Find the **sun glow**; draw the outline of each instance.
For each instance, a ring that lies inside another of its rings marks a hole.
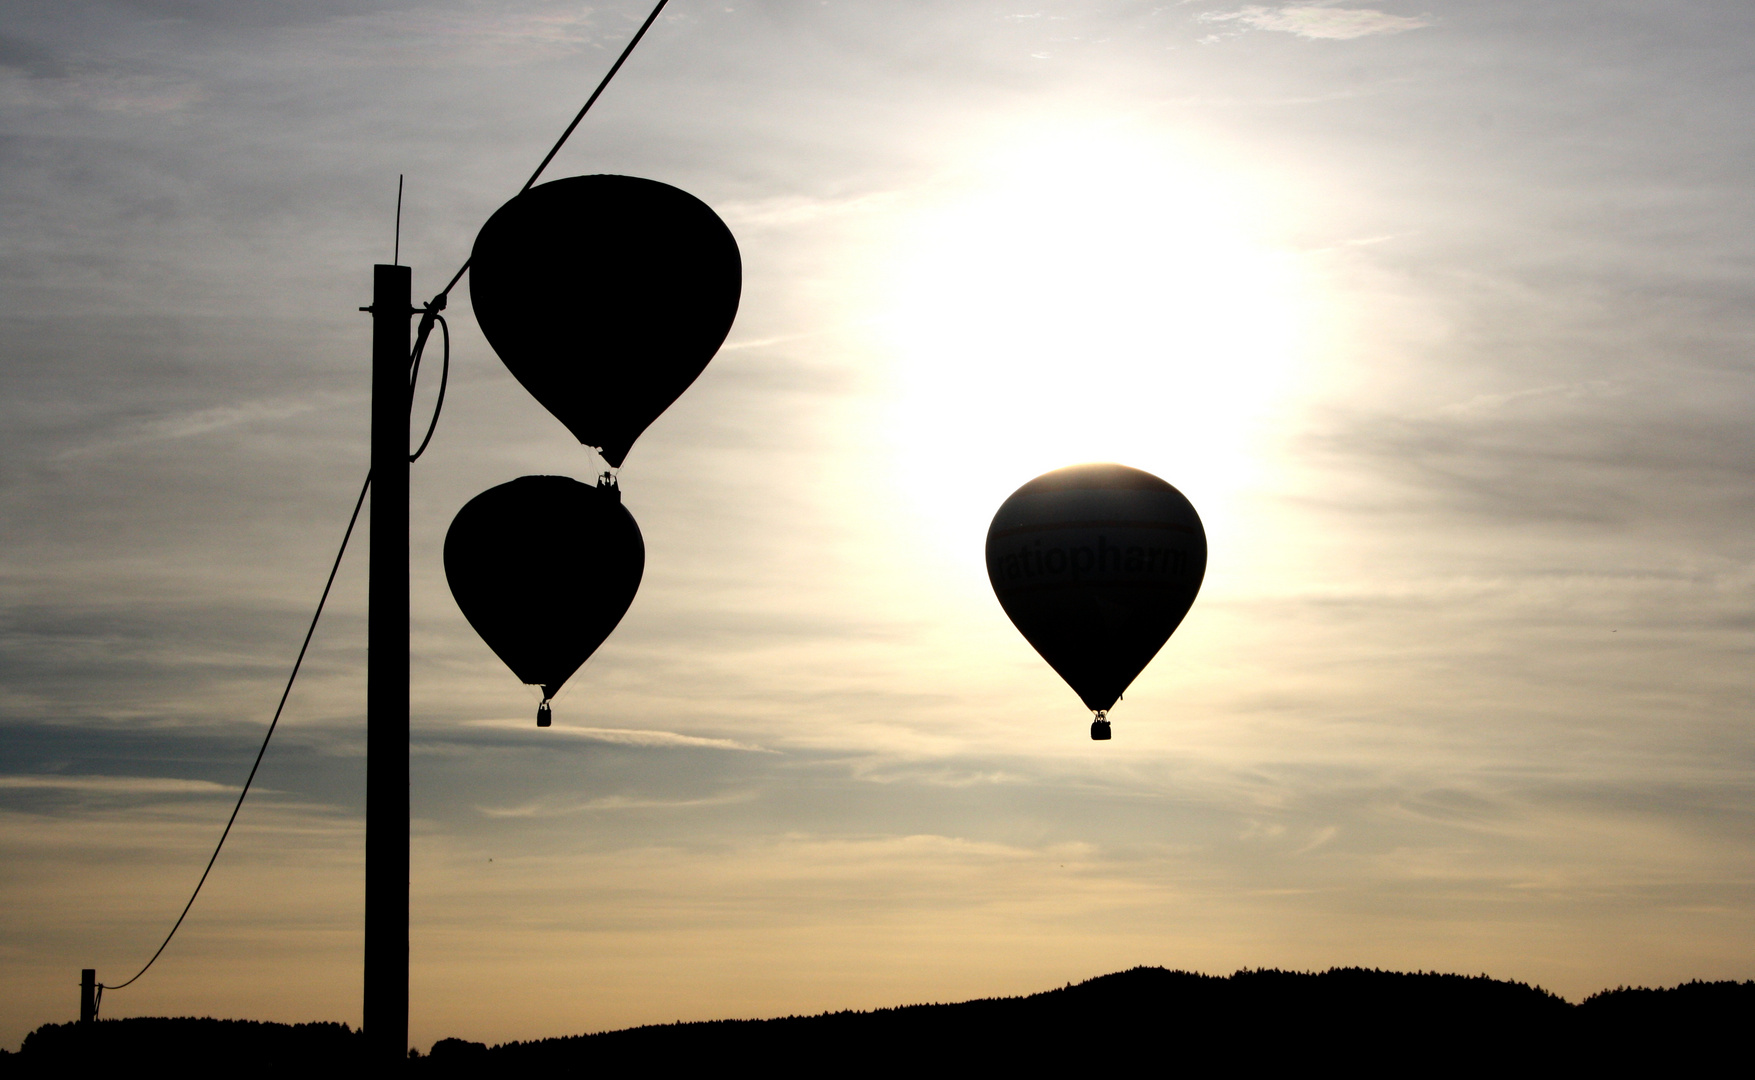
[[[1087,126],[995,155],[976,182],[920,214],[900,239],[881,330],[898,374],[893,412],[887,424],[908,497],[936,539],[977,557],[990,514],[1016,486],[1049,469],[1085,461],[1115,461],[1152,471],[1182,488],[1207,516],[1220,509],[1260,468],[1259,429],[1290,380],[1298,307],[1294,264],[1251,240],[1246,197],[1220,176],[1143,132],[1092,132]]]

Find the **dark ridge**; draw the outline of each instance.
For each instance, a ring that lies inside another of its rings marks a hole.
[[[1030,996],[778,1018],[680,1023],[498,1045],[443,1038],[407,1070],[421,1076],[579,1075],[614,1065],[661,1072],[694,1065],[721,1069],[738,1062],[778,1074],[1017,1069],[1132,1066],[1161,1072],[1190,1065],[1251,1071],[1265,1064],[1443,1074],[1462,1067],[1510,1072],[1703,1068],[1741,1050],[1742,1033],[1755,1013],[1755,982],[1692,982],[1668,989],[1622,988],[1600,992],[1575,1006],[1537,986],[1476,976],[1339,968],[1319,973],[1247,969],[1225,977],[1141,967]],[[297,1025],[187,1018],[152,1018],[46,1025],[30,1035],[17,1055],[0,1055],[0,1072],[28,1076],[80,1067],[128,1067],[164,1063],[198,1075],[225,1069],[269,1076],[309,1075],[310,1068],[352,1063],[362,1046],[358,1033],[336,1023]]]
[[[309,1071],[356,1059],[363,1045],[359,1034],[340,1022],[322,1022],[294,1024],[190,1017],[101,1020],[87,1026],[74,1022],[44,1025],[26,1036],[19,1052],[3,1061],[8,1075],[48,1075],[51,1069],[115,1068],[132,1070],[151,1063],[173,1066],[190,1075],[218,1075],[223,1071],[265,1076],[309,1075]]]
[[[1580,1004],[1579,1010],[1606,1027],[1621,1025],[1656,1025],[1678,1035],[1696,1032],[1708,1038],[1711,1031],[1725,1025],[1745,1025],[1755,1020],[1755,981],[1735,982],[1713,982],[1691,981],[1668,989],[1634,988],[1622,987],[1593,994]]]
[[[1692,984],[1672,990],[1606,992],[1577,1007],[1539,987],[1478,976],[1346,968],[1317,973],[1246,969],[1226,978],[1143,966],[1031,996],[771,1019],[681,1023],[494,1046],[445,1039],[418,1066],[429,1076],[494,1076],[529,1069],[574,1074],[599,1066],[712,1065],[743,1059],[784,1074],[913,1070],[1085,1068],[1104,1064],[1164,1071],[1191,1064],[1248,1070],[1261,1063],[1312,1064],[1372,1071],[1446,1072],[1451,1067],[1570,1070],[1584,1064],[1625,1065],[1632,1060],[1703,1061],[1734,1048],[1755,995],[1755,983]],[[1648,1017],[1696,1016],[1709,1007],[1715,1020],[1690,1026],[1686,1046]],[[1627,1015],[1610,1016],[1599,1002],[1628,992]]]

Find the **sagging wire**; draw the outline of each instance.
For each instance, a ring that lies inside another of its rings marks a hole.
[[[371,477],[368,471],[316,609],[275,712],[242,790],[212,855],[182,912],[154,954],[134,976],[119,985],[97,984],[97,1004],[106,989],[123,989],[139,979],[160,957],[184,921],[210,873],[238,815],[281,716],[319,620],[370,486]],[[421,359],[434,324],[440,327],[444,344],[444,357],[438,398],[424,439],[408,460],[416,461],[424,452],[434,435],[448,381],[450,346],[448,324],[442,315],[449,294],[469,268],[471,260],[466,260],[446,286],[425,305],[410,358],[410,412]],[[582,107],[521,189],[519,195],[532,187],[598,99],[669,1],[659,1]],[[399,176],[396,238],[394,259],[399,261],[402,184]]]
[[[192,894],[169,933],[149,960],[132,978],[120,984],[97,984],[99,1004],[103,990],[125,988],[143,976],[162,954],[184,921],[204,885],[235,822],[261,764],[270,740],[275,731],[302,665],[357,522],[371,482],[369,471],[363,484],[297,657],[250,771],[217,844]]]
[[[423,314],[421,326],[412,355],[409,388],[410,399],[409,406],[412,415],[414,390],[417,384],[422,355],[433,324],[437,324],[441,328],[443,345],[443,357],[440,382],[435,403],[427,430],[417,449],[409,455],[408,459],[411,464],[420,458],[432,440],[444,403],[447,385],[451,348],[451,342],[447,321],[436,310],[444,307],[444,296],[440,294]]]

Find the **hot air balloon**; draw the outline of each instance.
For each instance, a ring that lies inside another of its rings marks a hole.
[[[741,288],[741,261],[735,238],[711,208],[683,190],[653,180],[615,175],[576,176],[535,186],[506,203],[486,223],[476,239],[470,263],[470,292],[477,320],[488,341],[518,381],[583,443],[597,448],[611,465],[619,468],[634,441],[698,377],[724,340],[737,312]]]
[[[1150,473],[1116,464],[1087,464],[1051,471],[1021,486],[998,508],[986,540],[986,559],[991,583],[1002,607],[1023,636],[1093,711],[1092,739],[1110,739],[1108,711],[1169,638],[1192,605],[1203,579],[1207,554],[1204,528],[1195,509],[1175,487]]]
[[[470,624],[521,681],[541,687],[538,727],[548,727],[552,713],[550,699],[617,626],[637,592],[645,564],[642,533],[612,484],[590,487],[564,476],[526,476],[484,491],[462,507],[451,525],[444,546],[444,568],[455,599]]]

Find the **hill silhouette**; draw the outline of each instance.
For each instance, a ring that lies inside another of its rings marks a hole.
[[[0,1059],[0,1071],[22,1076],[47,1075],[50,1070],[106,1068],[135,1069],[152,1064],[173,1065],[193,1073],[215,1075],[221,1069],[247,1069],[253,1074],[270,1076],[300,1074],[357,1058],[363,1045],[360,1035],[341,1022],[322,1022],[297,1024],[187,1017],[172,1018],[155,1017],[100,1021],[87,1025],[72,1023],[44,1025],[27,1036],[19,1052]]]
[[[1742,1032],[1755,1012],[1755,982],[1690,983],[1668,989],[1621,988],[1597,993],[1576,1006],[1536,986],[1476,976],[1347,968],[1315,973],[1247,969],[1226,977],[1142,967],[1027,996],[767,1019],[678,1023],[498,1045],[444,1039],[408,1066],[410,1074],[436,1077],[495,1076],[532,1068],[568,1074],[619,1065],[661,1069],[742,1061],[778,1073],[1008,1068],[1022,1070],[1109,1065],[1240,1068],[1297,1065],[1369,1071],[1514,1070],[1702,1066],[1739,1051]],[[152,1018],[46,1025],[29,1035],[19,1053],[2,1060],[24,1076],[42,1067],[175,1063],[194,1071],[247,1065],[255,1075],[289,1074],[345,1063],[360,1051],[359,1035],[340,1024],[287,1025],[246,1021]]]

